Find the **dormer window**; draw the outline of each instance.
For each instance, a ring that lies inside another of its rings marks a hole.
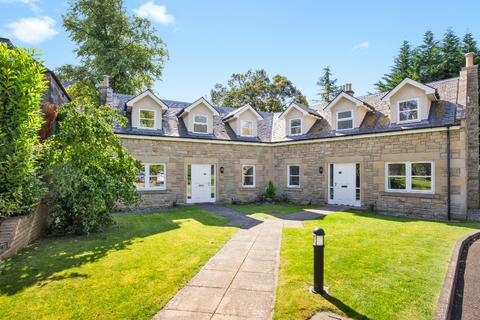
[[[200,114],[196,114],[194,115],[193,124],[193,132],[196,133],[200,133],[204,134],[208,132],[208,118],[206,115]]]
[[[347,111],[337,112],[337,122],[336,126],[337,130],[344,130],[353,129],[353,113],[351,110]]]
[[[289,129],[290,136],[291,135],[300,135],[302,131],[302,119],[300,118],[296,118],[294,119],[290,119],[289,124],[290,124]]]
[[[241,127],[241,136],[252,137],[253,135],[253,121],[249,120],[242,120],[240,121]]]
[[[139,112],[139,126],[140,128],[149,129],[154,129],[155,127],[155,111],[149,110],[144,110],[140,109]]]
[[[412,100],[400,101],[398,103],[398,117],[399,123],[417,121],[419,120],[419,112],[418,99],[410,99]]]

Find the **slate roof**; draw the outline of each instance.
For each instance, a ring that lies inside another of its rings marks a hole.
[[[439,127],[458,124],[460,119],[464,117],[464,108],[457,103],[459,77],[426,84],[438,90],[439,100],[432,103],[428,120],[406,124],[390,124],[390,112],[389,105],[380,99],[386,94],[385,92],[355,97],[376,109],[367,113],[360,127],[350,130],[338,132],[332,130],[327,117],[322,111],[325,104],[321,104],[310,107],[298,105],[303,109],[319,118],[308,132],[302,135],[289,137],[284,136],[285,129],[283,121],[279,119],[281,113],[259,112],[264,119],[258,121],[258,137],[245,137],[237,136],[228,123],[222,120],[235,109],[230,107],[214,106],[220,116],[214,116],[214,125],[213,134],[195,134],[187,131],[185,124],[177,115],[192,103],[161,99],[169,108],[163,115],[163,130],[145,130],[132,128],[130,112],[126,109],[125,103],[135,96],[113,93],[113,106],[118,109],[121,114],[126,115],[129,121],[126,127],[116,127],[116,133],[153,136],[176,137],[213,140],[220,140],[254,142],[278,142],[328,138],[361,134],[370,134],[401,131],[415,129]]]

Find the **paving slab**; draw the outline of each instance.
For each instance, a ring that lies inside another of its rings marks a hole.
[[[276,284],[275,274],[273,273],[244,272],[240,270],[231,284],[231,288],[238,289],[251,290],[272,292],[275,290]]]
[[[210,320],[212,316],[213,315],[209,313],[191,312],[187,311],[171,310],[162,310],[161,312],[156,315],[153,319],[154,320],[193,320],[191,319],[200,320]]]
[[[247,257],[244,262],[240,268],[240,271],[248,272],[267,273],[272,273],[274,272],[276,267],[277,267],[277,261],[267,260],[260,260],[254,259]]]
[[[220,304],[216,313],[217,314],[231,315],[239,317],[243,317],[251,319],[270,319],[273,310],[274,292],[255,291],[230,288],[225,295]]]
[[[226,290],[227,289],[221,288],[202,287],[190,286],[184,286],[166,306],[165,310],[172,310],[196,312],[209,313],[213,313],[222,299]]]
[[[195,276],[192,279],[189,283],[189,286],[212,287],[219,288],[227,288],[232,281],[235,275],[235,271],[224,271],[203,269]]]

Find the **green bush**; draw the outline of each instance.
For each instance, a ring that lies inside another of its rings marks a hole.
[[[34,52],[17,48],[9,49],[4,43],[0,43],[0,216],[13,216],[29,214],[39,202],[46,191],[39,177],[39,159],[40,151],[39,132],[43,119],[41,114],[40,103],[42,99],[42,93],[46,90],[47,86],[43,67],[34,58]]]
[[[268,198],[273,199],[275,196],[275,188],[272,181],[270,180],[266,189],[265,196]]]
[[[110,214],[119,202],[133,204],[138,198],[134,182],[139,171],[139,163],[125,151],[118,136],[114,134],[112,126],[115,122],[122,125],[126,124],[126,119],[118,114],[116,110],[106,106],[97,106],[90,104],[81,107],[77,107],[72,104],[67,104],[60,108],[58,130],[46,142],[46,179],[50,190],[48,201],[50,205],[51,215],[50,231],[55,234],[63,234],[70,233],[81,234],[96,231],[110,224],[112,219]]]

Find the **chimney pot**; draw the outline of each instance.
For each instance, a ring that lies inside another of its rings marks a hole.
[[[344,86],[344,91],[348,94],[353,96],[354,95],[354,91],[352,89],[352,84],[350,83],[346,83]]]
[[[111,78],[107,75],[104,75],[103,78],[103,87],[105,88],[109,88],[109,78]]]
[[[466,62],[466,67],[472,67],[474,64],[474,59],[475,53],[471,52],[465,54]]]

